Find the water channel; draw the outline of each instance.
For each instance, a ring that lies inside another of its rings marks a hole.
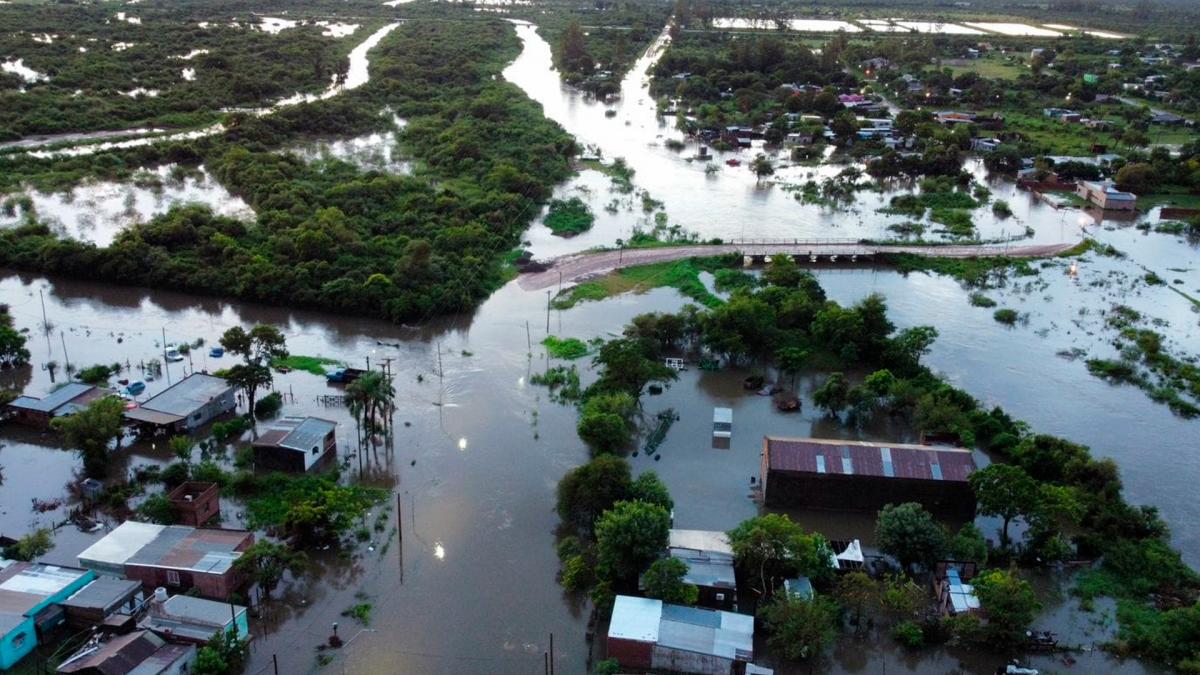
[[[273,655],[284,673],[317,672],[315,645],[324,641],[336,620],[349,644],[327,668],[355,673],[539,673],[553,632],[558,673],[583,673],[587,664],[586,604],[565,596],[555,582],[553,489],[563,472],[588,458],[575,434],[575,410],[551,402],[528,378],[549,365],[539,342],[543,336],[610,337],[639,312],[676,310],[684,300],[670,288],[616,298],[546,315],[545,296],[508,284],[473,313],[406,326],[173,293],[8,273],[0,281],[0,300],[10,305],[17,327],[29,330],[34,367],[0,373],[5,384],[40,396],[54,385],[43,364],[128,362],[138,378],[137,364],[161,355],[162,344],[204,339],[211,345],[228,326],[273,322],[285,331],[291,351],[374,365],[391,358],[399,405],[394,443],[348,459],[350,471],[399,495],[390,523],[403,529],[402,541],[378,533],[349,560],[317,553],[312,577],[286,584],[256,628],[250,673],[269,672]],[[1189,562],[1200,564],[1200,509],[1191,492],[1200,472],[1195,423],[1181,420],[1134,388],[1112,386],[1089,376],[1081,362],[1057,355],[1074,347],[1102,356],[1112,351],[1099,311],[1118,300],[1169,323],[1159,328],[1173,345],[1195,353],[1200,336],[1194,309],[1171,289],[1137,284],[1143,265],[1181,279],[1189,293],[1200,287],[1196,243],[1052,208],[1011,192],[1015,220],[1046,241],[1078,236],[1081,227],[1128,253],[1124,259],[1089,256],[1073,278],[1062,261],[988,294],[1027,315],[1024,323],[1009,329],[967,303],[967,292],[951,279],[868,268],[816,268],[829,297],[844,303],[883,292],[897,326],[935,324],[941,335],[927,361],[952,381],[1043,431],[1076,440],[1119,462],[1130,501],[1160,506]],[[802,205],[777,184],[825,167],[789,167],[763,185],[746,170],[723,167],[712,177],[697,164],[661,144],[681,135],[657,119],[645,87],[646,72],[667,40],[662,37],[625,80],[620,101],[607,106],[561,86],[551,64],[549,47],[532,26],[517,25],[525,49],[504,75],[544,106],[547,115],[608,158],[626,157],[637,185],[662,202],[671,221],[705,237],[875,236],[881,227],[873,206],[860,197],[857,215]],[[632,458],[635,470],[654,469],[664,477],[676,501],[676,525],[685,528],[726,529],[759,510],[748,493],[763,433],[895,439],[911,432],[902,428],[848,429],[817,414],[809,396],[820,375],[802,380],[803,412],[791,416],[774,411],[769,399],[744,394],[737,370],[707,375],[691,369],[662,396],[647,399],[648,414],[670,405],[683,414],[662,447],[662,461]],[[50,436],[5,429],[0,439],[5,482],[0,508],[0,532],[18,531],[63,520],[78,462]],[[900,651],[886,635],[864,641],[844,638],[820,672],[989,673],[1003,657],[943,650],[914,656]],[[559,189],[586,195],[601,218],[592,233],[568,241],[551,237],[536,223],[526,236],[541,257],[626,238],[641,209],[624,203],[611,215],[599,206],[615,198],[605,177],[592,170]],[[288,396],[286,412],[325,416],[339,422],[339,453],[349,453],[354,424],[344,409],[319,405],[316,396],[338,392],[310,373],[277,375],[276,388]],[[1050,603],[1039,624],[1082,646],[1105,640],[1112,607],[1088,615],[1069,600]],[[860,537],[870,546],[870,518],[799,512],[802,523],[836,538]],[[735,408],[736,431],[730,450],[711,450],[706,429],[714,404]],[[67,564],[98,535],[61,528],[47,560]],[[1092,651],[1080,655],[1079,672],[1157,672]],[[128,467],[171,460],[167,449],[143,443],[122,451]],[[339,616],[360,594],[375,606],[370,627]],[[222,367],[201,348],[167,375]],[[64,498],[64,505],[41,514],[28,509],[32,498]],[[237,504],[228,504],[224,524],[238,524]],[[1053,660],[1033,660],[1039,668],[1057,667]],[[50,332],[43,332],[42,300]],[[150,394],[168,382],[150,382]]]

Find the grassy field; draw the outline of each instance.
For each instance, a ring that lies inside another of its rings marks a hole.
[[[1019,132],[1045,154],[1054,155],[1089,156],[1094,154],[1091,149],[1093,144],[1106,145],[1110,151],[1119,151],[1118,144],[1110,133],[1092,130],[1080,124],[1070,124],[1038,115],[1006,110],[1000,110],[1005,118],[1005,130],[1009,132]]]
[[[641,294],[658,287],[674,287],[685,296],[711,308],[722,303],[721,299],[709,292],[699,278],[699,273],[729,267],[727,258],[697,258],[633,267],[616,271],[595,280],[584,283],[564,291],[551,304],[558,309],[567,309],[581,302],[600,300],[627,293]]]
[[[1163,205],[1186,208],[1200,208],[1200,195],[1179,191],[1181,192],[1171,192],[1155,193],[1139,196],[1137,205],[1140,210],[1145,211],[1157,206]]]
[[[956,59],[950,62],[944,62],[943,66],[948,68],[956,75],[968,72],[974,72],[983,77],[992,79],[1015,80],[1020,74],[1028,72],[1026,68],[1018,64],[1007,61],[1005,58],[997,56],[989,56],[976,59]]]
[[[279,368],[287,368],[293,370],[302,370],[320,376],[324,376],[326,367],[336,365],[341,363],[335,360],[322,357],[298,355],[291,355],[283,359],[276,359],[271,362],[272,367]]]

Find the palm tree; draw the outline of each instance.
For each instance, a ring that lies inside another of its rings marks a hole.
[[[347,403],[361,405],[361,413],[364,417],[366,422],[366,432],[369,437],[375,435],[377,418],[383,418],[385,431],[389,414],[394,407],[395,389],[391,381],[383,372],[373,371],[363,375],[350,384],[347,388]]]

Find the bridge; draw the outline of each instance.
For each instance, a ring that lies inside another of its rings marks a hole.
[[[1074,248],[1078,243],[1061,243],[1037,245],[1015,245],[1011,243],[967,245],[925,245],[872,244],[852,239],[741,240],[718,244],[703,244],[587,252],[562,256],[545,262],[548,267],[541,271],[521,274],[518,285],[527,290],[539,290],[562,284],[569,284],[624,268],[691,258],[738,254],[759,262],[772,255],[792,255],[799,262],[823,262],[840,263],[867,262],[882,254],[909,254],[927,257],[961,259],[987,257],[1032,258],[1055,256]]]

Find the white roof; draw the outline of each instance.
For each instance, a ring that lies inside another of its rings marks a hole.
[[[732,555],[733,551],[726,533],[717,531],[678,529],[671,529],[669,533],[669,547],[717,552]]]
[[[835,557],[840,560],[855,562],[864,562],[864,557],[861,546],[860,541],[855,538],[847,547],[844,551]]]
[[[663,605],[661,600],[621,595],[618,595],[615,599],[613,612],[609,628],[608,637],[643,642],[657,643],[659,638],[659,629]]]
[[[733,412],[731,408],[726,408],[718,407],[714,409],[713,419],[714,423],[718,423],[722,422],[731,424],[732,420]]]
[[[122,565],[148,544],[156,539],[165,528],[164,525],[126,521],[81,553],[78,558],[81,564],[88,562],[111,565]]]

